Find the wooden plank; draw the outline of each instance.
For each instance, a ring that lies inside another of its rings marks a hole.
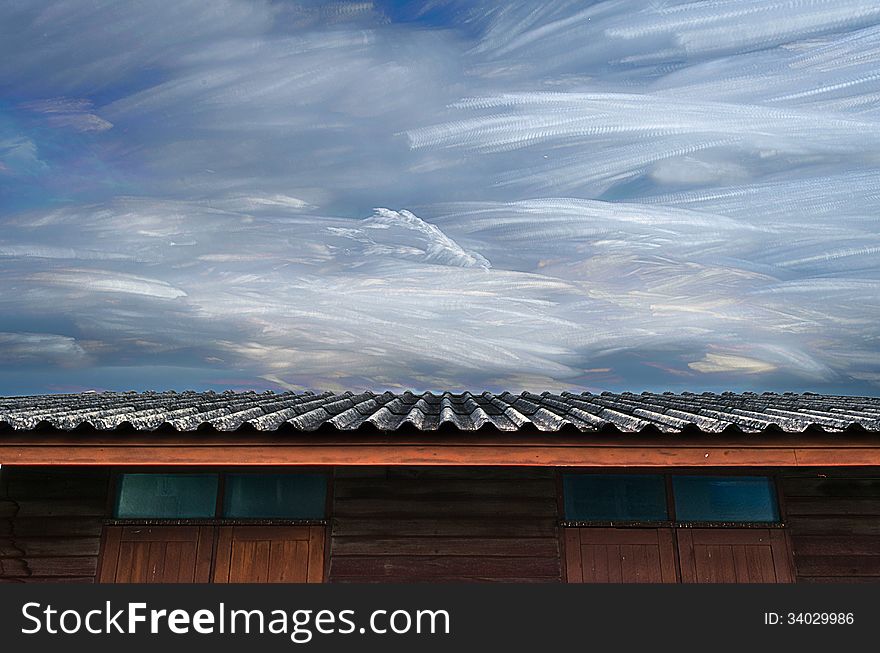
[[[439,467],[387,467],[382,472],[382,478],[392,482],[399,480],[442,481],[473,481],[477,482],[515,479],[519,482],[524,482],[536,480],[549,480],[555,483],[555,475],[554,470],[544,467],[511,467],[483,466],[479,467],[450,465]],[[360,467],[356,469],[362,474],[370,472],[371,468]],[[337,476],[344,475],[344,470],[341,475],[337,470]],[[350,470],[353,468],[341,468]]]
[[[584,582],[582,562],[582,558],[579,529],[571,528],[562,529],[564,541],[565,567],[566,577],[567,582],[572,583],[580,583]]]
[[[309,578],[310,556],[310,545],[309,540],[299,540],[294,543],[289,543],[288,547],[293,549],[288,555],[292,556],[295,562],[288,567],[290,581],[285,578],[285,582],[294,582],[303,583],[307,582]]]
[[[324,581],[324,571],[325,567],[324,562],[325,536],[326,528],[322,526],[312,526],[309,528],[308,553],[307,582],[312,583],[319,583]]]
[[[8,480],[7,489],[7,497],[27,497],[31,499],[68,499],[73,496],[82,499],[106,499],[108,487],[109,471],[105,470],[100,476],[94,477],[92,473],[86,476],[69,476],[75,474],[78,468],[50,473],[39,473],[26,468],[18,469],[12,468],[16,473]]]
[[[213,561],[214,550],[213,552],[215,529],[213,526],[200,526],[198,530],[196,549],[195,565],[193,569],[193,582],[198,583],[210,583]]]
[[[100,537],[103,525],[103,518],[75,517],[55,517],[48,519],[41,517],[17,517],[14,521],[15,525],[14,530],[17,537],[82,537],[87,536]]]
[[[168,556],[168,542],[152,540],[147,544],[148,550],[147,561],[146,582],[152,583],[159,582],[168,582],[165,576],[165,563]]]
[[[83,556],[98,556],[100,543],[99,539],[94,537],[38,537],[26,539],[18,538],[0,540],[0,557],[22,557]]]
[[[65,556],[63,557],[45,557],[31,558],[26,561],[30,577],[41,576],[95,576],[97,560],[94,556]]]
[[[332,579],[332,583],[385,584],[392,583],[405,584],[410,583],[429,582],[433,584],[464,583],[519,583],[530,584],[559,583],[560,579],[558,575],[542,577],[527,576],[521,577],[514,576],[506,577],[484,577],[469,575],[444,575],[443,577],[419,578],[408,575],[387,575],[380,577],[353,576],[349,577],[334,575]]]
[[[531,499],[555,496],[555,479],[521,479],[514,476],[508,479],[476,480],[455,478],[451,479],[438,478],[432,474],[429,478],[401,479],[345,479],[334,492],[335,500],[356,499],[384,499],[404,497],[456,501],[466,501],[476,496],[492,499],[506,499],[512,496]]]
[[[693,540],[693,529],[677,529],[675,533],[678,547],[680,578],[682,583],[694,583],[698,582]]]
[[[774,529],[756,528],[692,528],[692,541],[695,546],[706,545],[718,545],[722,546],[741,545],[760,545],[769,546],[771,541],[769,531]]]
[[[618,545],[623,544],[656,546],[658,542],[657,528],[615,528],[593,527],[579,528],[581,544],[596,544],[600,545],[609,544]]]
[[[331,578],[342,577],[380,578],[387,577],[395,577],[415,580],[457,577],[477,579],[533,576],[538,577],[560,577],[560,567],[558,558],[510,557],[420,556],[357,556],[335,557],[331,557]]]
[[[793,564],[790,540],[788,536],[784,531],[771,529],[769,534],[771,539],[771,547],[773,559],[773,565],[777,583],[791,583],[795,581],[795,575]]]
[[[870,576],[876,579],[880,576],[880,555],[853,555],[804,556],[800,555],[796,557],[797,570],[799,578],[807,576],[838,576],[842,577],[855,576]]]
[[[823,516],[819,517],[793,517],[787,520],[787,525],[794,537],[810,534],[819,535],[880,535],[880,519],[849,516]]]
[[[830,583],[861,584],[870,584],[875,585],[878,581],[877,576],[798,576],[798,583]]]
[[[101,565],[98,576],[99,582],[112,582],[116,575],[116,571],[120,553],[120,547],[122,531],[122,526],[107,526],[104,531],[101,547],[102,552],[101,559]]]
[[[880,534],[876,535],[808,535],[800,536],[795,539],[797,554],[807,556],[852,555],[877,555],[880,551]]]
[[[229,583],[232,550],[233,532],[233,526],[223,526],[218,529],[218,537],[212,579],[214,583]]]
[[[556,525],[556,517],[539,517],[477,518],[471,517],[465,518],[454,516],[443,519],[432,516],[422,516],[409,518],[399,518],[393,517],[380,519],[355,517],[337,518],[332,519],[332,531],[335,537],[377,537],[389,534],[397,534],[418,537],[425,536],[476,537],[555,537]]]
[[[58,584],[90,584],[95,582],[95,578],[92,574],[87,576],[30,576],[18,578],[12,577],[0,577],[0,584],[8,583],[37,584],[47,583]]]
[[[106,498],[102,497],[84,498],[48,499],[36,498],[18,498],[14,500],[0,499],[0,517],[61,517],[65,516],[94,517],[103,517],[106,513]]]
[[[494,466],[648,467],[768,467],[880,465],[880,447],[818,447],[814,448],[731,445],[696,446],[683,439],[678,446],[652,446],[583,444],[561,445],[493,445],[433,443],[345,444],[278,444],[258,445],[225,443],[171,444],[166,445],[121,443],[38,444],[6,442],[0,445],[0,464],[24,466],[81,465],[161,465],[176,466],[209,465],[232,467],[268,465],[319,466],[335,465],[434,466],[461,465]]]
[[[550,556],[559,554],[556,537],[527,538],[447,537],[412,537],[401,534],[393,536],[386,534],[380,537],[332,537],[332,550],[334,555],[418,555],[505,556],[509,555],[522,556]]]
[[[416,517],[427,515],[450,515],[458,517],[498,517],[532,515],[556,515],[557,505],[555,497],[535,498],[496,499],[473,495],[469,501],[453,501],[429,498],[416,498],[400,497],[393,499],[343,499],[337,498],[334,502],[334,516],[339,519],[346,516],[384,516],[391,513],[397,518]]]
[[[116,565],[112,569],[110,575],[102,581],[111,583],[144,582],[146,579],[146,567],[144,557],[144,547],[132,542],[120,542],[119,556],[116,561]]]
[[[664,529],[657,529],[658,543],[658,548],[660,556],[660,564],[661,574],[660,581],[664,583],[676,583],[680,582],[680,575],[679,566],[676,554],[676,550],[674,537],[672,529],[662,528]]]
[[[811,448],[797,448],[795,452],[797,462],[797,466],[822,467],[849,466],[875,466],[880,464],[880,447],[866,447],[847,447],[837,448],[833,447]]]
[[[816,515],[863,515],[875,518],[880,517],[880,497],[860,497],[856,498],[844,496],[836,497],[804,497],[798,498],[786,497],[786,512],[789,517]]]
[[[169,541],[180,542],[193,542],[197,540],[199,532],[199,526],[169,525],[131,525],[123,527],[122,536],[122,541],[131,542],[151,542],[156,541],[165,542]]]
[[[859,478],[847,477],[843,478],[835,477],[830,478],[826,476],[820,477],[783,477],[783,487],[786,497],[875,497],[880,497],[880,478],[874,477],[865,477]]]

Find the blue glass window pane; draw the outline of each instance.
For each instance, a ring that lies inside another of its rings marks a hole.
[[[120,518],[211,518],[215,515],[218,480],[217,474],[153,474],[123,474],[120,481],[115,515]]]
[[[268,475],[256,474],[229,474],[226,478],[224,509],[224,516],[228,518],[274,518],[297,519],[323,519],[325,515],[327,484],[325,475],[318,473]]]
[[[573,474],[564,476],[564,499],[566,520],[575,521],[662,521],[668,519],[664,478],[659,475],[607,475]]]
[[[682,476],[673,478],[673,484],[677,521],[688,521],[778,522],[779,516],[774,487],[771,479],[764,477],[733,477]]]

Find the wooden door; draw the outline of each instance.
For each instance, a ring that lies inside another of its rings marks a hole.
[[[105,530],[101,566],[99,572],[99,582],[110,583],[204,583],[209,582],[213,540],[213,526],[107,526]]]
[[[575,528],[565,528],[565,551],[568,582],[581,583],[674,583],[678,582],[673,536],[671,529]]]
[[[686,528],[677,530],[682,582],[691,583],[788,583],[793,581],[788,548],[785,533],[780,529],[747,528],[733,529],[692,529]]]
[[[324,526],[225,526],[220,528],[213,580],[217,583],[291,583],[322,582],[324,575]]]

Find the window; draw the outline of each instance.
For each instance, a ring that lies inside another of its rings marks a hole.
[[[779,522],[779,516],[774,488],[771,479],[764,477],[726,476],[673,476],[673,487],[677,521],[686,522]]]
[[[122,519],[213,519],[218,516],[228,519],[320,520],[324,518],[327,492],[326,475],[319,473],[288,473],[268,474],[246,473],[215,474],[205,473],[124,473],[119,478],[114,517]],[[221,480],[225,489],[220,493]],[[222,500],[218,507],[218,493]]]
[[[115,513],[118,518],[210,518],[215,516],[218,474],[161,474],[137,473],[121,475]]]
[[[611,475],[571,474],[564,477],[564,493],[565,519],[572,521],[596,521],[600,522],[621,521],[663,521],[668,519],[665,483],[662,475]]]
[[[563,476],[564,512],[566,521],[591,522],[666,522],[673,513],[677,523],[773,523],[781,521],[773,479],[761,476],[721,476],[671,475],[673,505],[669,501],[666,489],[669,476],[644,474],[587,474],[567,474]]]
[[[321,474],[281,474],[273,475],[251,474],[228,474],[226,480],[223,516],[229,518],[276,518],[299,519],[319,519],[324,518],[327,488],[326,477]]]

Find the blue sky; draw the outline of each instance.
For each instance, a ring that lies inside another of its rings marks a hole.
[[[120,3],[96,0],[0,4],[0,395],[109,389],[718,390],[822,391],[876,395],[880,377],[880,76],[880,6],[870,0],[793,0],[492,2],[447,0],[356,2],[233,0]]]

